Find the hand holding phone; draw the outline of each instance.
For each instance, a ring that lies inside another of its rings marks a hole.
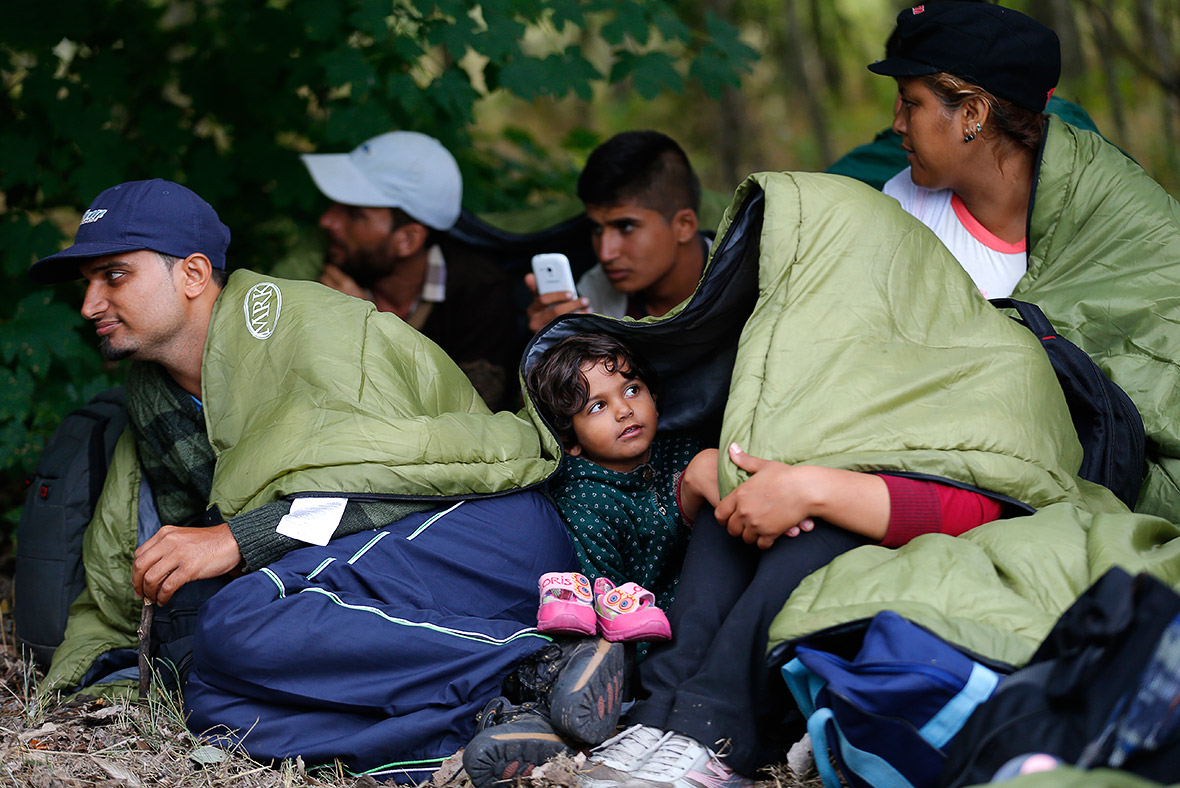
[[[542,253],[533,256],[531,263],[536,282],[538,295],[556,292],[568,292],[572,294],[573,298],[577,297],[575,285],[569,261],[566,255],[561,253]]]

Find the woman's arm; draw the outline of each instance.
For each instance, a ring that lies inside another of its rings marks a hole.
[[[716,507],[717,520],[727,526],[731,534],[766,549],[780,536],[794,537],[813,528],[812,517],[820,517],[832,524],[879,541],[885,547],[897,547],[924,533],[940,533],[956,536],[982,524],[1001,518],[1004,505],[988,495],[935,481],[801,465],[792,466],[751,456],[731,445],[730,456],[736,465],[753,474]]]
[[[736,465],[753,475],[722,500],[716,508],[717,520],[726,525],[730,533],[764,549],[770,547],[776,539],[794,529],[811,530],[803,521],[815,517],[878,541],[884,538],[888,530],[890,514],[889,489],[883,480],[876,475],[809,465],[793,466],[748,455],[735,444],[731,444],[728,455]]]

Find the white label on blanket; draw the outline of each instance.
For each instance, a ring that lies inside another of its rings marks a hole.
[[[347,502],[345,498],[302,497],[294,500],[289,513],[281,518],[276,530],[279,533],[298,540],[322,546],[328,544],[340,521]]]

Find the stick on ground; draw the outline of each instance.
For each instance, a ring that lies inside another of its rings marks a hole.
[[[143,605],[139,627],[137,633],[139,642],[138,651],[139,682],[138,689],[138,696],[141,700],[147,698],[150,685],[151,674],[150,669],[150,636],[154,615],[154,605],[145,599]]]

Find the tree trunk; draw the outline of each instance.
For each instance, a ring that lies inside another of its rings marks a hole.
[[[1161,122],[1163,137],[1164,152],[1168,166],[1175,170],[1177,166],[1177,154],[1176,145],[1177,127],[1176,120],[1180,93],[1175,90],[1168,91],[1166,83],[1170,81],[1175,84],[1177,76],[1177,56],[1173,51],[1166,32],[1166,20],[1158,18],[1152,3],[1147,0],[1139,0],[1136,8],[1140,31],[1140,40],[1145,41],[1148,48],[1158,65],[1158,71],[1163,77],[1165,92],[1161,106]]]
[[[745,173],[741,155],[749,135],[744,98],[740,90],[725,85],[720,98],[720,110],[713,125],[714,149],[717,155],[715,167],[720,184],[725,184],[727,189],[735,188]],[[733,24],[733,0],[709,0],[708,6],[720,18]]]
[[[1120,146],[1126,147],[1128,139],[1125,111],[1112,58],[1106,53],[1100,53],[1099,62],[1103,77],[1103,82],[1109,103],[1111,114]],[[1103,12],[1090,3],[1087,3],[1087,10],[1096,39],[1109,41],[1114,34],[1111,24]]]
[[[786,22],[784,58],[786,74],[793,79],[795,89],[802,94],[820,156],[825,166],[833,160],[832,149],[826,114],[821,100],[823,81],[815,62],[814,52],[804,38],[795,0],[784,0],[784,15]]]
[[[1081,45],[1081,35],[1075,12],[1076,5],[1070,0],[1038,0],[1035,7],[1039,10],[1038,16],[1058,34],[1061,43],[1062,71],[1063,75],[1074,77],[1081,75],[1086,68],[1086,61]]]

